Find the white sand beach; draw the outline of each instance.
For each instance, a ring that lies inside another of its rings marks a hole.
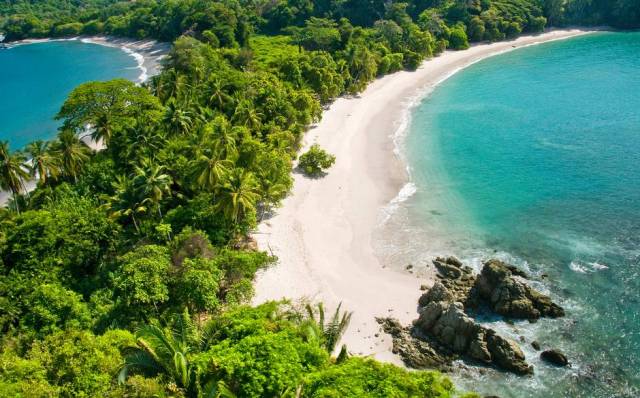
[[[344,310],[354,311],[351,324],[342,340],[353,354],[373,355],[380,360],[399,363],[399,359],[392,354],[390,337],[381,332],[375,317],[393,316],[406,325],[416,318],[417,301],[422,283],[431,286],[432,280],[420,279],[411,273],[391,270],[379,261],[372,248],[372,234],[378,223],[381,209],[395,197],[408,179],[403,162],[394,151],[394,133],[401,128],[410,104],[428,93],[435,86],[458,71],[484,58],[525,46],[587,34],[586,30],[573,29],[551,31],[533,36],[524,36],[511,41],[476,45],[466,51],[448,52],[426,62],[415,72],[399,72],[376,80],[359,97],[338,99],[324,112],[322,121],[306,133],[303,151],[316,142],[337,157],[336,163],[323,178],[311,179],[296,173],[293,190],[273,217],[263,222],[254,235],[261,249],[269,251],[280,258],[278,264],[258,274],[254,304],[285,298],[323,301],[329,310],[342,301]]]
[[[138,61],[138,67],[142,70],[139,79],[140,84],[149,78],[159,73],[161,68],[161,61],[169,51],[171,47],[171,43],[160,42],[153,40],[146,39],[140,40],[120,38],[108,36],[92,36],[90,37],[81,37],[80,40],[86,43],[90,43],[119,48],[133,56]]]

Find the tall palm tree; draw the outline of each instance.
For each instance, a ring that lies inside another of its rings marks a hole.
[[[51,150],[51,145],[49,141],[37,140],[27,145],[26,151],[31,159],[31,163],[30,172],[32,177],[37,177],[41,185],[45,185],[49,178],[57,178],[61,172],[60,167],[60,159],[53,154]]]
[[[229,173],[226,181],[222,186],[220,190],[220,198],[217,206],[227,218],[235,223],[242,219],[250,212],[255,210],[256,204],[260,197],[257,189],[258,185],[255,177],[252,173],[240,168],[236,168]]]
[[[193,113],[178,106],[175,101],[170,101],[167,105],[163,121],[168,127],[171,132],[177,134],[187,134],[193,126],[194,122],[194,117]]]
[[[81,172],[85,163],[89,158],[92,150],[81,140],[77,136],[72,130],[63,130],[58,134],[57,141],[52,145],[53,152],[59,159],[63,176],[72,177],[74,181],[77,181],[77,177]]]
[[[156,207],[161,219],[163,217],[160,204],[163,199],[171,194],[171,189],[172,179],[168,174],[164,173],[164,166],[154,165],[147,160],[140,166],[135,166],[134,171],[133,184],[142,198],[142,203],[149,203],[152,207]]]
[[[10,153],[8,141],[0,141],[0,188],[11,191],[13,197],[17,212],[20,213],[18,198],[19,193],[25,190],[24,182],[29,178],[29,174],[25,166],[26,158],[24,154],[20,152]]]
[[[154,94],[159,98],[162,103],[165,103],[172,98],[179,99],[183,97],[183,93],[189,86],[187,83],[187,77],[183,74],[177,72],[174,68],[170,68],[153,79],[153,83],[152,85]]]
[[[239,130],[233,127],[226,117],[219,115],[214,118],[211,122],[206,125],[200,136],[200,147],[209,146],[212,142],[216,151],[220,151],[223,157],[231,160],[237,158],[237,141],[239,137]]]
[[[122,176],[118,176],[113,184],[115,194],[111,196],[103,196],[104,203],[103,209],[107,210],[110,216],[115,219],[119,219],[123,217],[130,217],[134,225],[136,232],[140,233],[139,225],[136,216],[147,212],[147,207],[139,198],[132,180]]]

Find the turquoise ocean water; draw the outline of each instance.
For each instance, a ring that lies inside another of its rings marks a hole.
[[[9,140],[12,149],[19,149],[35,139],[50,139],[54,137],[59,123],[53,119],[71,90],[81,83],[94,80],[107,80],[119,77],[136,80],[141,73],[134,58],[120,49],[85,43],[78,41],[55,41],[51,42],[15,46],[9,49],[0,49],[0,139]]]
[[[424,264],[429,255],[454,253],[479,269],[481,260],[495,255],[524,267],[534,276],[534,285],[561,303],[568,310],[567,318],[510,324],[498,318],[484,320],[504,334],[520,340],[529,361],[536,367],[533,378],[506,375],[490,370],[470,369],[455,377],[462,387],[506,397],[640,397],[640,33],[602,33],[526,48],[484,60],[460,72],[442,84],[416,107],[403,145],[415,193],[405,200],[382,227],[378,247],[390,262]],[[573,364],[567,369],[551,368],[540,361],[529,343],[535,339],[545,348],[562,348]]]

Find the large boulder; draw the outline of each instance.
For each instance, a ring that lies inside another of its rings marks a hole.
[[[481,273],[475,281],[475,292],[482,300],[487,302],[496,313],[512,318],[525,319],[537,319],[542,316],[555,317],[564,316],[564,310],[552,301],[549,297],[534,290],[524,283],[514,278],[510,266],[498,260],[490,260],[485,263]]]
[[[496,334],[494,330],[488,329],[487,334],[487,344],[488,350],[491,354],[493,361],[500,367],[521,375],[533,373],[533,367],[526,363],[524,354],[516,342],[502,337]]]
[[[427,306],[430,302],[449,302],[454,301],[454,297],[448,289],[440,282],[435,282],[431,289],[430,289],[420,297],[419,302],[419,306],[423,307]]]
[[[562,367],[567,366],[569,362],[566,356],[559,350],[554,349],[543,351],[540,355],[541,359],[556,366]]]

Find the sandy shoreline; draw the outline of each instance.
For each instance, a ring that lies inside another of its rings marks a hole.
[[[315,180],[296,174],[293,191],[273,217],[263,222],[254,235],[260,248],[279,256],[278,264],[258,275],[255,286],[255,304],[283,298],[321,300],[331,309],[341,301],[345,310],[353,311],[352,322],[343,339],[352,353],[373,356],[380,360],[399,363],[399,359],[391,353],[391,339],[380,332],[374,317],[393,316],[408,325],[416,316],[416,306],[422,284],[430,285],[432,281],[404,272],[389,270],[379,260],[372,249],[372,235],[378,224],[383,207],[394,199],[408,180],[404,163],[398,155],[394,140],[397,130],[405,127],[411,106],[440,83],[460,70],[485,58],[526,46],[572,37],[590,32],[585,30],[574,29],[551,31],[533,36],[524,36],[511,41],[477,45],[465,51],[449,52],[426,62],[415,72],[400,72],[375,80],[359,97],[337,99],[324,114],[321,122],[306,134],[303,151],[316,142],[338,158],[326,177]]]

